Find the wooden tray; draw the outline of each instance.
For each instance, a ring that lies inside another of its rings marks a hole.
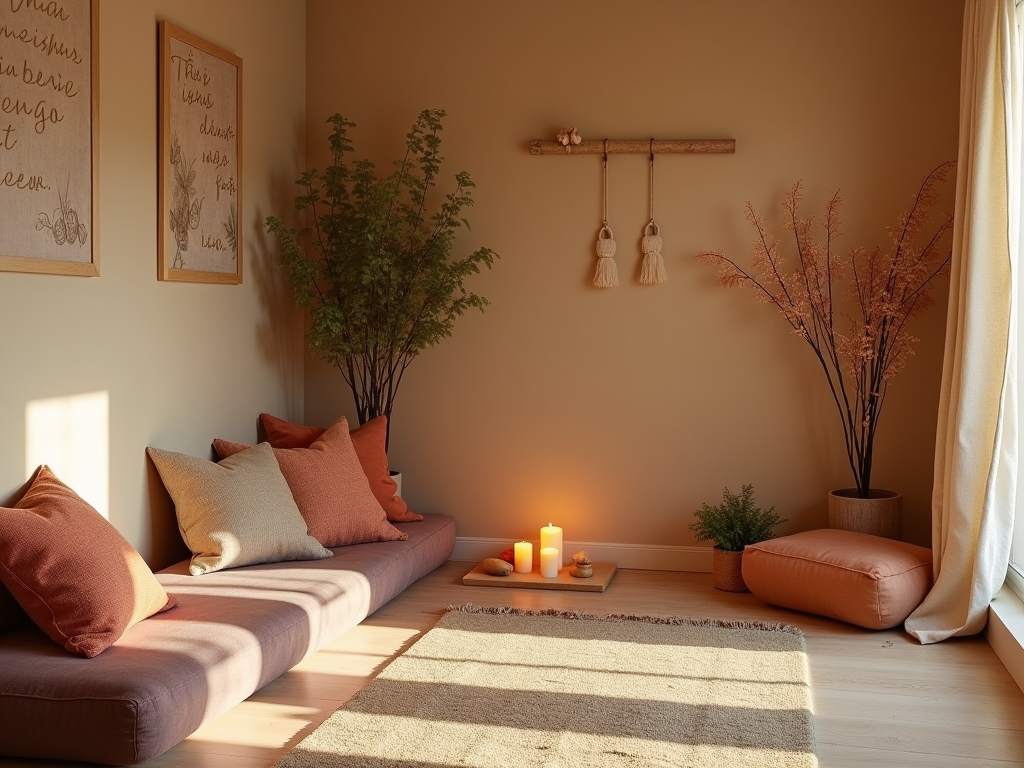
[[[560,569],[556,578],[546,578],[541,576],[539,570],[535,570],[530,573],[513,573],[506,576],[495,576],[484,572],[480,564],[463,577],[462,584],[469,586],[478,586],[579,591],[590,592],[604,592],[616,572],[616,564],[608,562],[593,563],[594,576],[587,578],[577,578],[569,574],[570,566]]]

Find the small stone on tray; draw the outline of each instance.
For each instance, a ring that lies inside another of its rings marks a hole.
[[[513,567],[511,564],[499,558],[487,558],[480,564],[486,573],[497,576],[506,576],[512,573]]]

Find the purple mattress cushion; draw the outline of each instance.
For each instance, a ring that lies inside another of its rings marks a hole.
[[[422,522],[397,524],[410,535],[407,541],[377,542],[337,548],[330,559],[267,564],[190,576],[186,560],[156,575],[168,593],[178,598],[178,608],[133,625],[116,644],[94,659],[72,657],[33,626],[13,630],[0,637],[0,755],[113,763],[136,763],[153,758],[181,741],[205,722],[221,714],[354,625],[450,557],[456,538],[453,518],[428,514]]]

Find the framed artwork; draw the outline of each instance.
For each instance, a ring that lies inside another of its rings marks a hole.
[[[242,240],[238,228],[241,210],[242,170],[242,59],[162,20],[159,24],[161,109],[159,130],[158,279],[170,281],[236,284],[242,283]]]
[[[11,0],[0,5],[0,209],[3,213],[3,225],[0,229],[0,270],[7,271],[90,276],[99,276],[99,251],[97,246],[98,194],[98,0],[62,0],[58,3]]]

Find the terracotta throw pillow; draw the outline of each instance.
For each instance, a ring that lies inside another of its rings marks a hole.
[[[335,547],[374,541],[406,540],[409,536],[389,524],[381,506],[373,494],[356,455],[346,419],[342,418],[307,448],[272,449],[311,535],[326,547]],[[220,457],[232,456],[249,449],[247,445],[216,439],[213,447]]]
[[[91,658],[108,648],[130,627],[149,616],[172,607],[177,601],[166,593],[140,555],[108,521],[56,477],[48,467],[42,466],[22,499],[12,508],[0,508],[0,579],[31,619],[54,641],[72,653]]]
[[[195,576],[223,569],[270,562],[323,559],[333,555],[310,535],[269,444],[261,444],[216,463],[182,454],[153,448],[146,448],[174,502],[179,529],[186,544],[193,553],[189,572]]]
[[[387,454],[385,450],[387,422],[386,416],[378,416],[350,433],[360,464],[373,493],[391,522],[413,522],[422,520],[423,516],[409,510],[407,504],[397,493],[397,484],[390,478]],[[268,441],[275,448],[307,448],[326,431],[322,428],[297,425],[262,412],[259,417]]]

